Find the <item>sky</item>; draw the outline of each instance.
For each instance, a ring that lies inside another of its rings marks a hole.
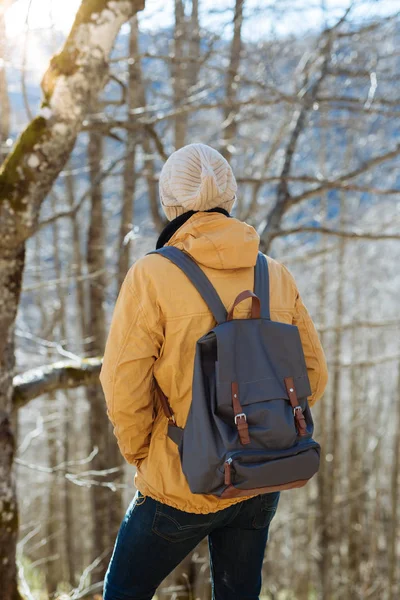
[[[26,49],[26,71],[30,80],[39,81],[48,64],[51,54],[58,50],[57,46],[51,48],[42,42],[40,31],[49,33],[52,26],[66,36],[69,32],[77,10],[82,0],[14,0],[6,15],[7,36],[13,58],[8,66],[12,69],[22,69],[15,56],[22,57],[22,48]],[[269,40],[292,33],[297,34],[312,30],[321,30],[324,22],[334,23],[343,15],[351,0],[245,0],[245,17],[242,33],[244,40]],[[236,0],[200,0],[200,19],[201,25],[227,39],[231,39],[233,10]],[[174,0],[146,0],[146,9],[139,13],[140,27],[142,31],[155,31],[161,28],[171,26],[174,21]],[[352,12],[354,18],[367,18],[377,15],[392,14],[400,10],[400,0],[352,0],[356,7]],[[34,31],[40,34],[24,37],[24,31]],[[189,12],[191,0],[184,0]],[[128,31],[128,25],[124,24],[122,31]],[[47,41],[51,38],[47,34]],[[271,5],[275,10],[270,10]]]
[[[246,19],[243,32],[244,38],[254,39],[263,37],[271,33],[280,35],[301,30],[320,28],[325,15],[329,19],[334,19],[340,16],[349,4],[350,0],[274,0],[246,0],[245,10],[249,15],[254,14],[253,18]],[[70,28],[81,0],[15,0],[6,15],[7,34],[13,37],[21,34],[26,27],[27,13],[30,6],[28,24],[29,28],[37,29],[48,28],[53,22],[55,28],[66,34]],[[219,30],[231,22],[234,0],[200,0],[201,14],[201,23],[209,28]],[[173,23],[173,0],[146,0],[146,9],[140,13],[141,28],[153,30]],[[400,0],[355,0],[354,15],[365,17],[381,14],[389,14],[400,10]],[[270,13],[256,13],[258,8],[268,5],[276,5],[273,17]],[[295,6],[295,11],[289,12],[284,5]],[[227,25],[225,34],[230,37],[231,31]],[[301,19],[297,12],[301,7]],[[190,1],[186,0],[186,4],[190,6]],[[281,6],[286,9],[279,11]],[[325,12],[320,7],[325,7]]]

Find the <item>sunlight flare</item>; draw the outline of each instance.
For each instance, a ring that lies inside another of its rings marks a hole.
[[[12,37],[19,35],[24,32],[27,28],[30,30],[45,29],[53,27],[57,30],[67,33],[70,29],[76,13],[80,4],[80,0],[69,0],[66,2],[63,0],[17,0],[9,9],[6,14],[6,25],[8,35]]]

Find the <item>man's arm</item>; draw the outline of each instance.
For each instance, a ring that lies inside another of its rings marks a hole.
[[[144,269],[137,269],[137,262],[128,272],[122,285],[115,306],[104,355],[100,378],[106,401],[108,416],[112,423],[121,453],[128,462],[137,466],[148,453],[153,422],[154,410],[152,384],[154,363],[159,354],[161,343],[160,325],[156,321],[157,312],[152,305],[154,301],[150,296],[145,280],[140,273]]]

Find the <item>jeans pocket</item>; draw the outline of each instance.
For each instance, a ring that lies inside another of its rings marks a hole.
[[[152,531],[158,535],[171,542],[179,542],[198,537],[200,540],[208,534],[210,527],[215,516],[213,513],[205,514],[190,513],[171,507],[158,501],[152,527]]]
[[[256,512],[253,518],[253,528],[258,529],[265,528],[269,526],[276,512],[279,501],[280,496],[280,492],[274,492],[272,493],[262,494],[257,497],[258,501],[257,505]]]

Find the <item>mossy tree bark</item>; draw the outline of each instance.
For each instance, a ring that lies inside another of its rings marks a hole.
[[[30,122],[0,169],[0,475],[0,585],[3,600],[19,600],[20,596],[17,588],[16,547],[18,524],[17,502],[12,469],[15,443],[10,418],[12,407],[14,359],[14,325],[20,297],[25,251],[25,242],[32,234],[37,226],[40,208],[53,183],[67,161],[81,127],[87,108],[103,87],[107,77],[108,69],[107,60],[121,25],[144,7],[144,0],[89,0],[82,3],[70,33],[60,53],[53,57],[42,81],[44,99],[40,114]]]

